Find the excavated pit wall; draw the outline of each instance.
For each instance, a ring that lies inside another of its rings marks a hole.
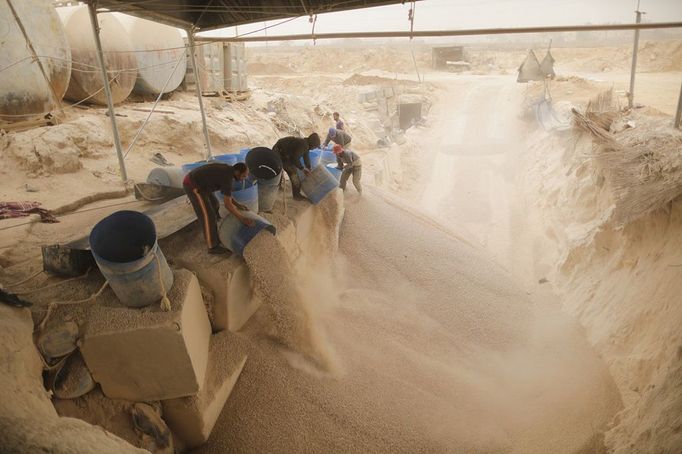
[[[604,436],[605,447],[616,453],[643,452],[679,452],[682,448],[682,338],[679,327],[682,323],[682,307],[679,303],[682,286],[682,202],[679,197],[659,209],[623,226],[617,226],[612,217],[614,202],[609,186],[598,166],[590,159],[592,140],[584,135],[576,137],[570,133],[536,132],[529,141],[528,153],[524,157],[524,186],[529,207],[528,217],[537,229],[534,246],[536,278],[546,277],[560,296],[565,310],[584,326],[587,338],[607,364],[620,393],[624,407],[614,418]]]

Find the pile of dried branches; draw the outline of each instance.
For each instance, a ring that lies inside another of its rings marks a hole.
[[[610,109],[600,113],[593,111],[583,114],[573,109],[574,126],[592,135],[594,143],[592,155],[608,182],[612,192],[615,204],[613,220],[616,226],[622,226],[664,206],[672,200],[682,194],[682,132],[673,128],[670,119],[665,117],[641,117],[637,119],[637,126],[617,133],[610,132],[603,126],[610,125],[619,116]]]

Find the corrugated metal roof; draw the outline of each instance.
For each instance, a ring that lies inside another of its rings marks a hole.
[[[214,29],[252,23],[331,12],[401,3],[405,0],[210,0],[206,1],[194,0],[97,0],[97,7],[113,11],[121,12],[183,28],[196,27],[197,31]]]

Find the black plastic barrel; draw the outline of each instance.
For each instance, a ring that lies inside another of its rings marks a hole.
[[[260,180],[267,180],[272,179],[278,176],[282,170],[282,161],[278,153],[266,147],[255,147],[248,152],[245,159],[246,164],[249,169],[250,173]]]

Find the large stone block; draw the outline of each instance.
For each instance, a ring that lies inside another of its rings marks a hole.
[[[110,291],[91,310],[85,331],[81,351],[89,369],[107,397],[135,401],[160,400],[192,395],[198,392],[204,381],[206,369],[211,328],[196,275],[186,270],[175,270],[175,283],[168,295],[171,302],[171,311],[165,312],[156,304],[143,309],[129,308],[121,305]]]
[[[164,419],[175,435],[183,441],[186,447],[191,448],[198,446],[206,442],[225,404],[241,373],[247,358],[245,351],[236,340],[236,336],[227,331],[212,335],[210,345],[209,362],[204,384],[198,394],[188,397],[166,400],[162,402]]]
[[[211,289],[214,297],[212,308],[212,328],[214,333],[227,329],[231,331],[238,331],[258,308],[261,303],[254,297],[248,267],[241,257],[234,255],[217,263],[206,263],[201,261],[184,258],[178,260],[186,267],[192,269],[204,285]]]

